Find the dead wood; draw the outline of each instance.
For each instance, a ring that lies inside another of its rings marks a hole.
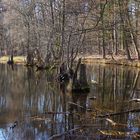
[[[121,112],[113,113],[112,113],[104,115],[97,115],[96,118],[102,118],[111,116],[120,115],[127,113],[131,113],[140,112],[140,109],[134,109],[130,110]]]
[[[52,140],[67,134],[74,131],[81,129],[81,127],[77,127],[79,128],[75,128],[64,132],[59,134],[56,134],[50,137],[49,140]]]

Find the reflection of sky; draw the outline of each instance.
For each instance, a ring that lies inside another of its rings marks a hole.
[[[4,132],[3,131],[5,130],[1,129],[0,130],[0,140],[5,140],[6,139],[4,135]]]
[[[44,95],[41,95],[38,99],[38,108],[39,112],[42,112],[43,114],[44,109],[45,99]]]
[[[12,131],[12,134],[11,131],[6,132],[10,135],[8,135],[6,134],[4,129],[0,129],[0,140],[10,140],[8,139],[15,140],[21,140],[19,139],[24,140],[26,140],[26,138],[30,137],[31,134],[31,137],[33,132],[34,134],[33,128],[32,128],[29,135],[28,133],[26,137],[26,131]],[[46,140],[50,137],[49,136],[47,132],[41,133],[36,129],[35,134],[34,140]],[[27,131],[29,130],[27,129],[26,129]]]
[[[64,106],[63,98],[61,93],[57,87],[50,86],[46,87],[45,79],[40,79],[43,84],[39,84],[35,87],[34,82],[34,77],[27,83],[27,77],[25,69],[15,69],[15,71],[9,71],[3,70],[4,74],[0,78],[0,82],[3,83],[4,80],[6,83],[0,85],[1,89],[0,105],[1,109],[5,114],[1,113],[1,120],[3,120],[4,126],[9,122],[13,122],[13,119],[22,118],[18,120],[19,124],[14,130],[14,132],[9,128],[13,123],[7,125],[7,127],[1,127],[0,132],[0,140],[27,140],[28,136],[33,136],[33,140],[47,140],[50,135],[66,131],[64,127],[68,128],[68,121],[68,116],[64,114],[55,114],[55,116],[52,114],[44,114],[44,112],[64,112],[68,111],[69,105]],[[110,100],[119,108],[122,104],[116,104],[110,95],[111,95],[112,91],[108,92],[111,94],[105,94],[105,96],[102,96],[102,92],[100,92],[102,89],[103,70],[100,66],[100,73],[98,71],[99,67],[95,67],[91,72],[90,68],[88,74],[89,80],[94,80],[98,82],[99,80],[99,87],[93,84],[90,95],[93,96],[93,95],[97,97],[97,101],[94,101],[95,105],[99,105],[99,107],[105,104],[100,103],[98,100],[103,99],[108,97],[110,99],[106,100],[107,105]],[[127,120],[127,128],[120,128],[124,133],[124,129],[129,132],[138,132],[138,126],[137,128],[139,113],[130,113],[125,116],[124,122],[126,125],[126,118]],[[122,99],[123,93],[123,88],[125,83],[124,80],[128,80],[126,78],[122,79],[120,78],[122,74],[127,72],[123,70],[118,68],[116,69],[112,69],[118,71],[117,80],[118,78],[118,83],[116,83],[116,100]],[[112,85],[110,81],[114,80],[114,77],[110,78],[115,72],[111,71],[110,67],[105,69],[106,80],[105,81],[105,90],[109,88],[112,89]],[[13,92],[12,95],[10,94],[13,87],[17,87],[18,84],[14,78],[18,78],[24,88],[25,88],[22,92],[22,88],[19,87],[18,92]],[[95,125],[99,126],[99,128],[105,129],[109,128],[105,121],[101,121],[97,120]],[[45,121],[41,120],[40,124],[36,121],[31,119],[30,116],[35,116],[39,114],[39,117],[44,117],[46,117]],[[66,94],[66,101],[69,101],[72,97]],[[134,70],[131,75],[130,71],[130,79],[134,77]],[[14,110],[10,105],[12,104],[18,108]],[[17,75],[17,70],[20,70],[21,74]],[[11,79],[13,79],[12,88],[10,83]],[[109,106],[108,109],[112,109],[113,106]],[[100,79],[97,78],[101,72]],[[77,123],[74,119],[75,125],[77,125]],[[21,94],[18,94],[20,90]],[[16,100],[21,102],[16,102]],[[8,118],[3,118],[6,116]],[[43,113],[42,116],[40,113]],[[15,72],[14,74],[13,76],[13,72]],[[21,110],[21,112],[17,111]],[[19,121],[23,119],[23,121]],[[6,123],[4,119],[7,121]],[[96,126],[95,131],[96,133]],[[71,126],[71,121],[70,124]]]
[[[40,3],[36,3],[35,7],[35,11],[36,17],[38,20],[42,20],[43,19],[42,12],[42,8]]]
[[[22,6],[26,6],[32,1],[30,0],[21,0],[21,4]]]
[[[128,129],[132,131],[133,132],[138,132],[139,130],[139,128],[135,126],[135,121],[137,117],[136,115],[138,114],[130,113],[129,112],[128,119],[127,125],[128,123]]]
[[[49,137],[47,133],[40,133],[36,136],[35,140],[48,140]]]
[[[137,8],[136,4],[134,3],[130,3],[129,6],[129,12],[130,10],[132,14],[135,15]]]

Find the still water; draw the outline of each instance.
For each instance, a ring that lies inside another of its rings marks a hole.
[[[91,64],[93,65],[87,65],[87,77],[90,88],[90,93],[71,93],[67,88],[67,90],[57,82],[55,72],[49,73],[42,71],[37,72],[33,69],[28,69],[23,66],[14,66],[14,69],[7,65],[1,65],[0,66],[0,140],[47,140],[51,139],[68,140],[74,140],[78,139],[82,140],[103,139],[139,139],[140,129],[140,113],[136,110],[140,109],[140,69],[126,67],[114,66],[106,66]],[[51,137],[57,134],[63,134],[56,137]],[[131,112],[123,113],[129,110],[133,110]],[[108,115],[118,113],[121,113],[117,115]],[[67,131],[72,130],[74,131]]]

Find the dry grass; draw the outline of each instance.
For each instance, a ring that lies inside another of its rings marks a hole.
[[[24,64],[26,61],[26,57],[24,56],[14,56],[13,60],[14,58],[14,63],[19,64]],[[0,58],[0,63],[7,63],[8,59],[9,61],[9,56],[4,56]]]
[[[100,56],[87,56],[89,57],[84,57],[82,61],[85,63],[94,63],[109,64],[113,64],[118,65],[129,66],[136,67],[140,68],[140,61],[139,61],[135,59],[131,60],[131,61],[126,59],[126,57],[120,56],[114,57],[114,59],[110,58],[112,57],[106,57],[108,58],[104,59]]]
[[[114,61],[113,59],[110,58],[112,57],[107,57],[107,59],[102,59],[102,57],[98,55],[97,56],[95,55],[96,56],[91,56],[83,57],[82,61],[85,63],[94,63],[109,64],[121,65],[128,66],[136,67],[140,68],[140,61],[133,59],[135,60],[131,60],[131,61],[126,59],[126,57],[120,56],[114,57]],[[26,57],[24,56],[14,56],[14,63],[17,64],[25,64],[26,60]],[[9,56],[2,56],[4,57],[0,57],[0,63],[7,63],[8,59],[9,61]]]

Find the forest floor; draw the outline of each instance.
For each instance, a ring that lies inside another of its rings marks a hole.
[[[94,63],[109,64],[113,64],[118,65],[129,66],[136,67],[140,68],[140,60],[137,60],[134,56],[132,60],[128,60],[126,56],[119,55],[117,56],[113,56],[113,57],[109,55],[105,57],[107,58],[105,59],[103,59],[101,55],[83,55],[85,56],[80,56],[77,58],[82,58],[82,61],[85,63]],[[17,64],[25,64],[26,62],[26,56],[14,56],[14,63]],[[9,56],[2,56],[4,57],[0,57],[0,63],[7,63],[8,59],[9,61]]]

